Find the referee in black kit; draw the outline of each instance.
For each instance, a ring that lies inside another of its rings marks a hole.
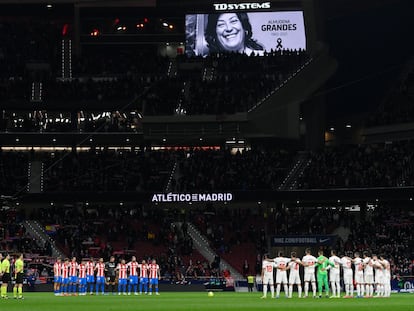
[[[108,292],[112,292],[113,296],[115,293],[116,286],[115,285],[116,273],[115,269],[116,269],[115,257],[113,256],[111,256],[109,262],[108,261],[105,265],[105,271],[107,280],[108,288]]]

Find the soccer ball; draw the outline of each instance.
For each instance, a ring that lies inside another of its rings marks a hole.
[[[215,294],[211,291],[208,292],[208,297],[213,297],[214,295]]]

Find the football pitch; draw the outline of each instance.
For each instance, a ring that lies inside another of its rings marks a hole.
[[[290,299],[283,298],[277,299],[260,299],[261,293],[242,293],[216,292],[213,297],[209,297],[205,292],[192,293],[176,292],[167,292],[157,296],[120,296],[116,295],[96,296],[56,297],[51,293],[25,293],[25,300],[8,299],[0,301],[0,309],[5,310],[44,311],[48,310],[69,311],[86,310],[90,311],[123,310],[149,310],[153,311],[160,310],[192,310],[209,311],[238,310],[332,310],[337,311],[347,310],[404,311],[414,311],[414,294],[395,294],[388,298],[352,299],[330,299],[326,298],[318,299],[309,298],[305,299],[294,298]]]

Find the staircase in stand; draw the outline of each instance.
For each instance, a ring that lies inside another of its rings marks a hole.
[[[40,246],[45,247],[46,243],[49,242],[51,246],[52,252],[52,256],[55,257],[65,257],[64,253],[57,247],[53,239],[48,235],[43,227],[38,221],[32,220],[27,220],[23,222],[23,223],[27,233],[31,236],[36,239]]]
[[[297,188],[297,184],[299,177],[303,174],[304,170],[308,167],[311,161],[308,157],[308,154],[305,152],[300,152],[299,154],[294,161],[295,163],[281,184],[278,188],[278,190],[293,190]]]
[[[195,227],[192,223],[188,223],[188,233],[193,241],[194,248],[211,263],[218,254],[211,248],[206,237],[203,236]],[[244,280],[243,276],[233,267],[227,262],[221,258],[220,263],[220,270],[229,270],[234,280]],[[181,226],[181,222],[176,224]]]

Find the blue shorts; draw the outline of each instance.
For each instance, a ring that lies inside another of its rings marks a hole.
[[[55,276],[54,279],[54,283],[62,283],[62,277],[60,276]]]
[[[96,279],[96,283],[98,284],[105,283],[105,277],[103,276],[97,276]]]
[[[61,284],[67,285],[68,283],[69,285],[69,278],[62,278],[61,280]]]
[[[79,284],[82,285],[86,285],[87,281],[86,278],[79,278],[78,281],[79,279]]]
[[[86,278],[87,283],[94,283],[95,281],[94,275],[87,275]]]
[[[144,277],[141,277],[140,279],[140,283],[144,284],[148,284],[148,278]]]
[[[121,279],[119,279],[119,285],[126,285],[127,283],[127,279],[125,278]]]
[[[138,283],[138,276],[130,276],[129,279],[129,283],[133,285],[139,284]]]
[[[150,280],[150,284],[153,285],[158,285],[158,278],[151,278]]]
[[[69,278],[69,282],[72,283],[77,283],[78,279],[78,277],[76,276],[70,276]]]

